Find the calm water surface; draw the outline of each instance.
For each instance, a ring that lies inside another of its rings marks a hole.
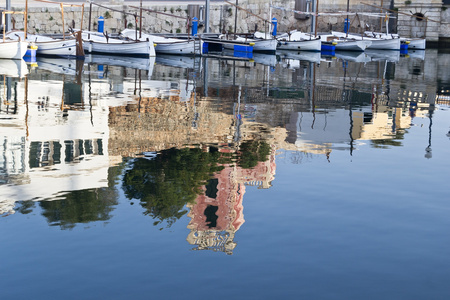
[[[448,187],[450,160],[450,55],[429,50],[402,55],[388,52],[370,52],[366,54],[338,53],[334,57],[303,53],[281,53],[277,56],[257,55],[251,60],[159,56],[155,59],[126,59],[92,55],[83,62],[45,58],[32,65],[19,61],[1,61],[0,150],[0,216],[1,256],[0,279],[1,299],[197,299],[201,298],[228,299],[450,299],[450,199]]]

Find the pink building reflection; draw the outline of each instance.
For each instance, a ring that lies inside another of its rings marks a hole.
[[[246,189],[246,185],[258,186],[258,188],[269,188],[274,177],[276,168],[274,150],[266,162],[259,162],[254,168],[246,169],[233,165],[228,165],[203,187],[204,194],[198,196],[194,204],[187,204],[190,211],[188,214],[191,220],[187,227],[191,230],[186,240],[192,245],[195,245],[194,250],[211,250],[224,252],[228,254],[232,253],[237,244],[234,240],[235,233],[237,232],[245,221],[243,211],[243,199]]]

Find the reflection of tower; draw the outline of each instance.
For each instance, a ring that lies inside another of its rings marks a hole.
[[[259,161],[255,167],[251,168],[244,168],[236,166],[225,166],[223,170],[214,176],[203,188],[204,194],[197,197],[195,203],[187,205],[190,210],[188,216],[192,219],[187,227],[191,230],[186,240],[192,245],[196,245],[195,250],[206,250],[221,251],[231,255],[237,244],[234,240],[235,234],[244,222],[243,209],[243,197],[245,193],[246,185],[257,186],[264,189],[271,187],[271,183],[274,179],[276,166],[275,161],[275,147],[271,147],[271,152],[266,161]]]
[[[205,194],[197,197],[195,204],[188,205],[190,211],[188,215],[191,219],[188,227],[191,231],[186,240],[193,245],[197,245],[196,250],[204,250],[208,249],[212,250],[225,252],[230,255],[236,246],[234,239],[235,233],[240,227],[244,223],[242,202],[245,191],[245,186],[237,181],[236,174],[236,167],[227,166],[211,180],[210,179],[204,189]]]

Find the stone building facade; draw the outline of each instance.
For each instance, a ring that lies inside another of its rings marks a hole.
[[[372,3],[356,0],[335,0],[319,1],[318,11],[325,14],[318,18],[317,23],[312,21],[312,17],[300,18],[293,11],[299,4],[309,2],[308,0],[274,0],[270,1],[250,0],[240,0],[238,5],[244,9],[237,9],[232,5],[222,2],[211,2],[209,24],[210,32],[216,33],[223,32],[233,32],[272,31],[269,21],[273,17],[277,18],[279,31],[284,32],[295,29],[309,32],[317,24],[316,32],[326,32],[330,30],[343,30],[345,15],[326,15],[327,12],[345,12],[348,4],[350,12],[381,12],[380,6],[391,11],[398,11],[398,20],[391,19],[391,31],[397,32],[403,35],[414,37],[425,37],[432,43],[436,43],[440,40],[448,40],[450,36],[449,14],[447,1],[437,0],[426,1],[422,0],[382,0]],[[143,11],[142,28],[145,32],[158,33],[190,33],[189,20],[193,15],[199,16],[200,22],[199,32],[204,32],[205,1],[194,1],[185,3],[160,1],[158,2],[144,3],[143,7],[148,10]],[[101,15],[105,20],[105,30],[110,33],[117,33],[126,28],[136,28],[140,26],[139,9],[133,7],[125,2],[114,1],[106,8],[93,5],[90,13],[91,21],[89,26],[89,13],[90,9],[88,3],[84,8],[83,29],[97,30],[98,19]],[[29,7],[28,27],[30,33],[61,33],[63,25],[60,6],[46,3],[40,3],[41,7]],[[358,32],[365,30],[385,31],[385,24],[379,17],[359,16],[350,16],[351,31]],[[64,28],[80,28],[82,8],[78,7],[66,7],[64,11]],[[24,28],[23,16],[15,15],[13,24],[16,29]],[[17,6],[13,10],[22,10],[25,8]],[[124,11],[129,14],[124,14],[118,11]]]

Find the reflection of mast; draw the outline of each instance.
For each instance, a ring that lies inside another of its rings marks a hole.
[[[29,112],[28,99],[28,79],[29,78],[25,77],[25,93],[24,98],[25,96],[26,111],[25,118],[26,134],[27,139],[29,136],[28,119]]]
[[[311,105],[313,117],[313,123],[311,124],[311,128],[314,129],[315,117],[315,63],[311,62],[312,66],[310,69],[312,73],[311,79],[312,81],[311,87],[312,89],[312,93]]]
[[[353,133],[353,125],[352,106],[352,101],[350,96],[349,98],[350,91],[346,90],[346,79],[348,62],[344,60],[344,71],[343,90],[343,100],[349,104],[349,114],[350,126],[349,130],[350,142],[350,154],[352,157],[353,147],[353,141],[354,143],[352,131]]]
[[[92,102],[92,98],[91,83],[91,79],[90,64],[88,64],[89,71],[88,74],[88,81],[89,97],[90,113],[90,117],[91,125],[94,125],[93,122]]]
[[[237,147],[237,145],[240,141],[241,139],[240,126],[242,122],[240,112],[240,107],[241,89],[241,85],[239,85],[238,95],[237,96],[235,95],[236,87],[236,70],[235,61],[233,61],[233,81],[234,99],[238,99],[237,109],[236,107],[236,103],[234,103],[233,110],[233,115],[236,121],[235,124],[235,128],[234,141]]]
[[[424,157],[429,159],[432,158],[431,140],[432,134],[432,122],[433,108],[430,104],[429,113],[429,132],[428,145],[425,149],[426,153]]]

